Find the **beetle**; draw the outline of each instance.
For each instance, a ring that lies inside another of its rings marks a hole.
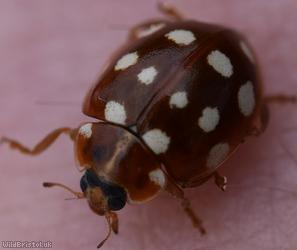
[[[163,190],[180,200],[183,208],[195,227],[203,234],[206,232],[201,221],[192,208],[189,200],[185,197],[183,189],[198,187],[213,177],[218,188],[226,190],[227,178],[218,173],[217,168],[222,165],[247,137],[262,134],[268,124],[269,116],[267,105],[270,102],[288,102],[297,101],[294,96],[279,95],[267,97],[263,95],[262,84],[255,54],[246,39],[239,33],[223,26],[208,24],[184,19],[173,7],[160,5],[160,10],[171,18],[171,20],[151,20],[137,25],[131,29],[127,43],[115,55],[94,86],[86,96],[83,106],[84,114],[98,119],[98,122],[85,123],[74,129],[65,127],[54,130],[32,149],[10,138],[2,137],[0,141],[28,155],[36,155],[47,149],[61,134],[67,133],[74,142],[75,155],[80,171],[84,172],[80,182],[81,192],[75,191],[61,183],[49,182],[43,183],[44,187],[58,186],[64,188],[80,199],[86,199],[91,210],[97,214],[105,217],[110,229],[104,240],[99,243],[98,248],[102,246],[112,232],[118,233],[118,220],[116,212],[124,207],[126,203],[144,203],[154,198]]]

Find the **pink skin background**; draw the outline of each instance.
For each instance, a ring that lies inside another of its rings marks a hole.
[[[155,9],[156,1],[127,0],[123,1],[67,0],[0,0],[0,114],[0,135],[8,135],[31,147],[53,129],[63,126],[77,127],[81,122],[93,120],[81,114],[81,103],[87,91],[98,75],[112,52],[125,41],[129,27],[146,19],[163,16]],[[234,250],[293,250],[297,249],[297,162],[297,128],[296,105],[271,105],[271,120],[267,130],[260,138],[250,138],[219,171],[228,177],[229,184],[225,194],[210,181],[201,187],[186,192],[197,212],[203,218],[208,234],[203,237],[193,228],[189,220],[183,213],[177,201],[165,193],[147,204],[128,206],[118,213],[120,221],[120,232],[118,236],[113,235],[102,249],[191,250]],[[55,181],[64,183],[78,190],[81,174],[76,169],[73,155],[72,142],[63,135],[49,150],[35,158],[22,155],[1,144],[0,151],[0,198],[0,240],[51,240],[55,249],[94,249],[99,241],[103,239],[107,231],[105,220],[92,213],[84,200],[63,200],[72,196],[60,189],[45,189],[40,185],[44,181]],[[235,28],[247,36],[257,53],[262,71],[264,84],[267,94],[284,93],[297,94],[296,58],[297,38],[297,2],[293,0],[252,0],[246,1],[230,0],[220,1],[185,0],[170,2],[189,18],[202,21],[218,23]]]

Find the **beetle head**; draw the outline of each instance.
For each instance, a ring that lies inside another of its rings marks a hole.
[[[90,169],[91,170],[87,170],[81,179],[80,184],[82,191],[83,191],[91,209],[98,215],[105,215],[106,212],[111,211],[116,211],[121,209],[125,206],[127,198],[126,193],[124,189],[114,184],[106,182],[103,178],[99,177],[94,171]]]
[[[92,209],[93,203],[98,204],[99,197],[105,196],[100,203],[101,211],[104,206],[113,211],[120,209],[124,206],[126,199],[133,203],[139,203],[147,201],[155,197],[166,185],[166,178],[161,168],[162,166],[156,157],[142,141],[140,137],[129,128],[105,122],[99,122],[95,123],[87,123],[82,125],[78,130],[75,140],[75,154],[80,170],[85,171],[85,175],[82,179],[81,184],[83,190],[87,196]],[[93,188],[100,187],[103,193]],[[96,199],[92,197],[96,195]],[[95,207],[98,211],[98,206]]]
[[[110,236],[111,230],[117,234],[118,232],[118,221],[116,213],[111,212],[123,208],[126,202],[126,192],[120,187],[113,184],[107,182],[101,178],[92,170],[87,170],[81,179],[80,184],[82,190],[91,210],[97,214],[106,217],[109,226],[109,230],[107,235],[105,239],[98,245],[98,248],[101,247],[108,238]]]

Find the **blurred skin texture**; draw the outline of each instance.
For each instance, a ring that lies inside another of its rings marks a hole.
[[[52,129],[63,126],[75,127],[84,121],[93,121],[81,114],[81,104],[85,94],[108,60],[110,54],[125,41],[129,27],[146,19],[162,16],[157,11],[155,1],[126,0],[122,1],[92,0],[87,1],[75,0],[1,0],[0,5],[0,115],[0,135],[8,135],[32,146]],[[229,184],[224,194],[211,181],[201,187],[186,191],[194,207],[203,219],[208,232],[203,238],[195,231],[175,200],[165,194],[146,204],[125,207],[119,214],[120,224],[120,235],[111,237],[103,249],[147,249],[178,250],[182,249],[217,250],[221,249],[264,250],[297,249],[297,190],[297,123],[296,108],[292,105],[278,106],[274,104],[271,108],[271,120],[267,130],[260,138],[250,138],[220,171],[228,177]],[[55,181],[64,183],[78,190],[80,175],[75,166],[72,144],[66,136],[62,136],[48,151],[35,158],[24,156],[4,146],[0,146],[0,197],[0,240],[51,240],[55,249],[95,249],[96,245],[105,235],[107,228],[105,220],[92,213],[84,200],[64,200],[72,196],[59,189],[48,190],[41,187],[42,181]],[[293,0],[257,0],[243,1],[233,0],[219,1],[186,0],[170,2],[189,18],[226,25],[237,29],[248,37],[258,56],[261,67],[266,94],[284,93],[297,94],[296,53],[297,42],[296,23],[297,2]]]

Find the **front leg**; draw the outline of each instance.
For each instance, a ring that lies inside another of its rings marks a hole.
[[[69,135],[70,139],[74,140],[77,133],[77,129],[73,129],[66,127],[62,127],[64,128],[59,128],[55,130],[50,133],[37,144],[32,149],[28,147],[13,139],[5,137],[0,138],[0,144],[6,144],[11,147],[10,148],[18,150],[22,153],[28,155],[34,156],[39,154],[46,150],[49,146],[53,144],[61,134],[65,134]]]

